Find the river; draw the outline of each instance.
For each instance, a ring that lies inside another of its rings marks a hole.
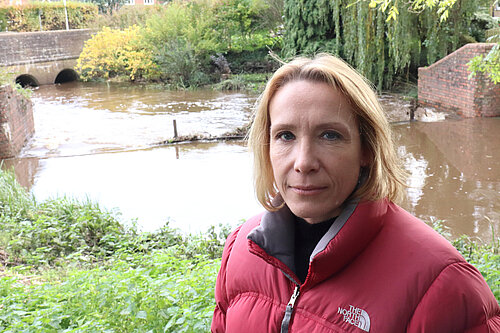
[[[205,90],[173,92],[156,87],[124,84],[87,84],[74,82],[61,85],[41,86],[33,93],[35,125],[35,134],[18,158],[4,161],[4,167],[14,167],[18,180],[40,200],[63,195],[99,202],[103,208],[120,210],[123,223],[135,219],[142,230],[152,231],[167,223],[186,232],[202,231],[219,223],[235,225],[263,210],[254,197],[252,182],[252,160],[244,142],[203,142],[165,146],[156,144],[173,137],[173,119],[177,122],[179,135],[220,135],[244,125],[249,121],[252,107],[257,98],[256,94],[218,92]],[[472,119],[431,122],[400,122],[406,118],[405,103],[390,96],[384,96],[383,102],[393,123],[398,152],[410,174],[406,200],[400,205],[426,222],[441,220],[454,237],[465,234],[489,241],[493,230],[498,235],[500,231],[500,149],[498,142],[500,119]]]

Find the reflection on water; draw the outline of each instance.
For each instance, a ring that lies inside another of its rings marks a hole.
[[[118,207],[126,221],[136,217],[144,230],[154,230],[170,219],[172,225],[187,231],[205,230],[209,225],[221,223],[237,224],[240,219],[248,218],[262,210],[254,197],[251,175],[251,158],[243,143],[201,143],[152,148],[150,144],[172,137],[171,120],[176,118],[182,134],[201,132],[220,134],[248,122],[250,108],[257,96],[206,91],[186,92],[172,92],[146,87],[79,84],[42,87],[35,94],[35,136],[20,158],[6,161],[6,167],[14,166],[19,181],[33,192],[39,200],[65,194],[74,197],[99,201],[106,208]],[[478,236],[487,241],[491,237],[490,222],[494,226],[496,234],[500,234],[500,148],[497,143],[500,130],[500,118],[427,123],[413,122],[393,125],[398,150],[410,175],[407,200],[401,206],[425,221],[442,220],[449,226],[454,237],[464,234]],[[391,109],[390,115],[396,114],[399,104],[386,97],[386,103]]]
[[[497,236],[500,224],[500,148],[498,144],[498,134],[500,130],[500,118],[488,119],[479,118],[465,120],[428,123],[413,123],[394,126],[399,150],[411,175],[409,181],[408,198],[402,206],[425,221],[443,220],[445,225],[451,228],[452,235],[456,237],[462,234],[476,235],[486,240],[490,238],[491,232],[490,226],[494,226]]]

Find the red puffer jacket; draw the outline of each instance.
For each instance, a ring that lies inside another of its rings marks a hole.
[[[294,227],[292,214],[286,206],[277,212],[262,214],[249,220],[228,237],[215,290],[216,306],[212,324],[212,332],[256,333],[275,332],[399,332],[475,332],[500,332],[500,309],[498,303],[479,272],[465,261],[449,243],[425,224],[396,205],[383,200],[348,205],[318,244],[312,254],[307,278],[301,286],[293,270]]]

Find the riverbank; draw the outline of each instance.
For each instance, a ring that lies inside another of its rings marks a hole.
[[[212,227],[204,233],[184,235],[167,225],[153,233],[139,232],[133,223],[124,227],[117,221],[117,213],[102,211],[97,204],[64,198],[38,202],[16,182],[13,173],[0,170],[0,299],[0,332],[34,330],[41,332],[77,329],[84,332],[107,331],[130,332],[134,331],[193,332],[208,331],[214,306],[213,288],[220,261],[223,245],[229,231],[227,227]]]
[[[213,290],[224,240],[230,230],[226,227],[213,227],[203,233],[187,235],[181,234],[167,225],[155,232],[139,232],[133,223],[124,226],[117,219],[118,212],[108,212],[91,202],[80,202],[67,198],[62,198],[38,202],[16,182],[13,173],[0,170],[0,296],[2,300],[0,307],[0,328],[4,331],[20,331],[33,329],[46,331],[78,329],[85,332],[108,330],[126,332],[140,331],[191,332],[208,331],[214,306]],[[498,300],[500,300],[500,238],[495,237],[489,245],[463,236],[452,244],[473,264],[480,270]],[[433,226],[442,234],[447,236],[446,230],[439,222]]]

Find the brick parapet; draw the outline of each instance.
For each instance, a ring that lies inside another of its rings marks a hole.
[[[20,151],[29,138],[33,135],[34,131],[33,106],[31,101],[18,93],[10,85],[0,86],[0,159],[12,157],[16,156]]]
[[[488,78],[483,75],[478,75],[470,79],[467,63],[475,56],[488,53],[495,44],[489,43],[476,43],[472,44],[468,44],[430,66],[418,69],[418,95],[419,105],[425,107],[432,107],[443,111],[455,113],[463,117],[475,117],[479,116],[483,117],[500,116],[500,84],[494,85]]]

